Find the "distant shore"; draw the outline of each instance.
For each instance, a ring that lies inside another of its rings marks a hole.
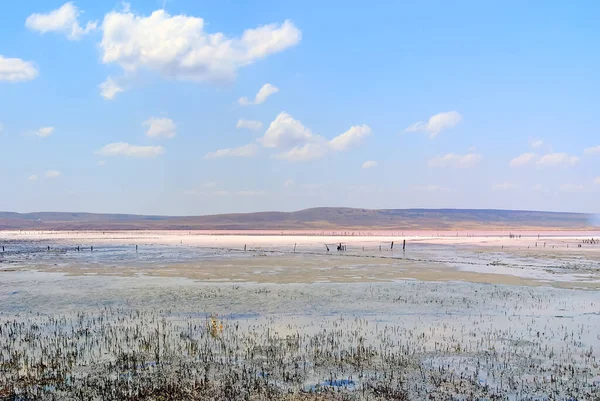
[[[22,213],[0,212],[0,230],[196,230],[207,231],[213,234],[225,234],[229,232],[255,231],[271,233],[283,231],[312,235],[346,232],[389,232],[442,231],[460,232],[469,231],[545,231],[566,230],[573,231],[600,230],[600,222],[595,214],[579,213],[484,209],[366,209],[335,207],[322,207],[290,212],[267,212],[190,216],[161,216],[122,214],[71,213],[58,212]]]

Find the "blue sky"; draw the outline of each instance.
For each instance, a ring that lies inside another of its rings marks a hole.
[[[127,3],[83,0],[70,3],[43,1],[10,2],[3,8],[0,31],[0,211],[77,211],[183,215],[270,210],[294,210],[321,205],[375,208],[494,208],[600,212],[600,29],[597,22],[600,4],[594,1],[418,2],[217,1],[153,0]]]

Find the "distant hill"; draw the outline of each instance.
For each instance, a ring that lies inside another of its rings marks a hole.
[[[481,229],[537,228],[580,230],[592,228],[592,215],[579,213],[497,210],[455,209],[380,209],[376,210],[347,208],[324,207],[307,209],[294,212],[269,212],[180,217],[119,214],[69,213],[51,212],[29,213],[25,214],[6,212],[0,212],[0,230],[34,229],[47,230],[131,230],[138,229],[155,230],[330,230],[337,229],[360,230],[428,230]]]

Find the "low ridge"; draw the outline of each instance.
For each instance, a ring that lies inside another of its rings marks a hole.
[[[575,230],[589,229],[593,227],[592,215],[580,213],[477,209],[368,209],[333,207],[320,207],[291,212],[268,212],[225,214],[198,216],[162,216],[119,214],[73,213],[55,212],[24,213],[0,212],[0,229],[7,230],[37,229],[42,230],[173,230],[318,230],[341,229],[366,230],[414,230],[497,229],[520,228],[568,229]]]

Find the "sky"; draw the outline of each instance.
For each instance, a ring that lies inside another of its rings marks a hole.
[[[19,212],[52,211],[186,215],[277,210],[288,211],[321,206],[373,208],[496,208],[600,213],[600,26],[597,21],[599,1],[425,1],[372,2],[362,1],[147,0],[130,2],[29,0],[5,3],[0,14],[0,210]]]

